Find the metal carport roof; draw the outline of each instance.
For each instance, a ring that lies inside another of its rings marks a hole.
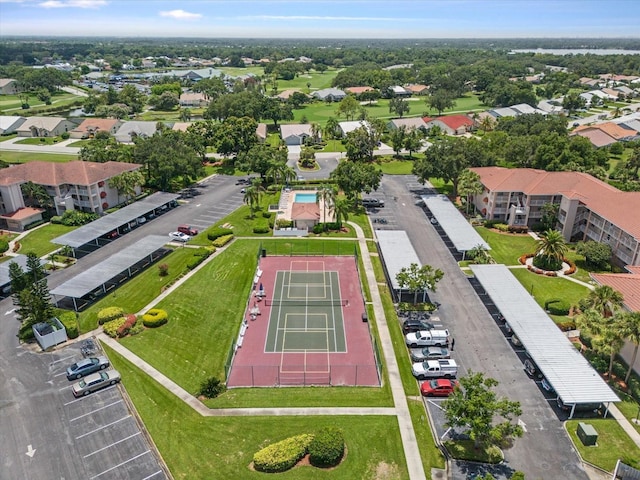
[[[458,252],[465,252],[470,250],[479,245],[481,245],[488,250],[492,249],[490,247],[457,209],[445,195],[423,195],[422,198],[426,205],[443,229],[448,237],[451,241]]]
[[[134,220],[139,217],[143,216],[151,211],[179,198],[177,194],[162,192],[157,192],[134,203],[102,217],[90,223],[68,233],[53,239],[52,242],[62,245],[66,245],[77,248],[90,242]]]
[[[378,239],[378,243],[394,289],[398,290],[400,289],[395,276],[400,272],[402,268],[409,267],[413,262],[420,266],[422,265],[405,231],[401,230],[376,230],[375,232]]]
[[[158,235],[150,235],[127,247],[98,264],[84,271],[51,291],[52,295],[81,298],[93,291],[119,274],[162,247],[170,240],[167,237]]]
[[[617,396],[584,357],[577,350],[511,272],[503,265],[477,265],[471,264],[470,268],[535,363],[541,372],[565,404],[595,403],[616,402],[620,400]]]

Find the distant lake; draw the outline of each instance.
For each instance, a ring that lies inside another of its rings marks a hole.
[[[640,55],[640,51],[638,50],[605,49],[546,49],[540,48],[538,49],[514,49],[509,53],[540,53],[556,55],[576,55],[583,54],[606,55]]]

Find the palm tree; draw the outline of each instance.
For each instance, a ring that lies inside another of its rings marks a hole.
[[[267,170],[265,173],[265,177],[267,181],[271,181],[275,184],[281,183],[283,179],[283,169],[286,165],[278,163],[273,163]]]
[[[316,202],[319,206],[321,200],[323,204],[323,220],[324,228],[326,231],[326,216],[327,210],[333,210],[336,198],[336,191],[334,187],[330,185],[322,185],[318,191],[316,195]]]
[[[609,355],[609,366],[608,375],[611,379],[615,356],[621,349],[624,344],[626,323],[624,319],[625,314],[620,312],[615,315],[608,317],[603,316],[600,311],[593,309],[589,309],[577,318],[577,323],[580,329],[592,336],[592,346],[597,352]]]
[[[471,203],[470,199],[471,195],[479,195],[485,190],[480,180],[480,176],[476,173],[467,169],[460,175],[458,186],[458,193],[466,196],[466,213],[469,214],[469,204]]]
[[[555,230],[547,230],[540,239],[535,252],[534,265],[545,270],[557,270],[561,268],[564,257],[568,251],[568,247],[561,233]]]
[[[480,125],[481,129],[485,132],[490,131],[494,128],[495,122],[489,115],[483,117],[480,121]]]
[[[638,350],[640,346],[640,312],[627,312],[624,317],[624,321],[623,330],[625,335],[635,346],[634,351],[624,380],[627,384],[637,357]]]
[[[254,214],[256,207],[260,203],[261,195],[263,188],[257,185],[251,185],[245,189],[245,193],[243,198],[243,202],[250,206],[251,218],[254,218]]]
[[[622,294],[611,287],[607,285],[602,285],[593,289],[583,303],[587,308],[596,310],[605,318],[611,317],[615,312],[617,310],[622,307],[624,298]]]
[[[340,198],[335,201],[333,208],[334,213],[336,222],[340,228],[342,224],[342,221],[348,221],[348,214],[350,207],[349,202],[347,198]]]
[[[283,167],[282,172],[284,182],[287,184],[297,179],[297,175],[296,170],[291,167],[290,166],[285,164]]]

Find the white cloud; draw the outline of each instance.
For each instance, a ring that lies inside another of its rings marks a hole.
[[[304,20],[319,21],[383,21],[406,22],[424,21],[424,19],[417,18],[395,17],[360,17],[338,16],[312,16],[290,15],[261,15],[257,16],[251,16],[237,17],[241,20],[275,20],[298,21]]]
[[[187,12],[178,8],[177,10],[167,11],[161,11],[158,15],[165,17],[170,17],[175,19],[184,20],[193,20],[201,18],[203,14]]]
[[[105,0],[50,0],[43,2],[39,3],[38,6],[45,8],[85,8],[83,9],[98,8],[106,5],[109,3]]]

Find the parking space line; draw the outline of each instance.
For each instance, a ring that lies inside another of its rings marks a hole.
[[[70,384],[64,387],[60,388],[59,387],[59,391],[62,391],[70,388],[74,385],[72,384]]]
[[[94,476],[90,477],[90,480],[96,479],[104,474],[109,472],[126,464],[137,459],[146,454],[150,453],[150,450],[146,450],[146,451],[121,463],[110,468]]]
[[[61,359],[57,360],[54,361],[49,364],[49,366],[52,366],[56,364],[73,358],[77,356],[75,355],[70,355],[72,356],[65,357]]]
[[[158,471],[148,476],[143,478],[142,480],[147,480],[152,478],[158,475],[158,474],[162,474],[164,472],[161,470]]]
[[[85,398],[84,396],[82,397],[76,398],[73,400],[63,404],[63,406],[67,406],[75,403],[84,399]],[[110,386],[103,389],[102,391],[107,391],[112,389],[116,386],[114,385],[115,386]]]
[[[66,375],[66,371],[64,371],[58,374],[54,375],[54,378],[61,376]]]
[[[139,431],[127,437],[103,447],[91,453],[84,456],[83,457],[83,458],[87,458],[95,454],[105,450],[121,443],[125,441],[141,434],[141,432]]]
[[[80,419],[93,414],[99,411],[123,402],[123,400],[121,399],[92,411],[74,418],[70,419],[70,422],[72,422]]]
[[[78,440],[96,432],[109,427],[122,421],[131,417],[131,415],[126,415],[126,416],[119,419],[115,421],[85,433],[81,435],[76,437],[76,440]]]

